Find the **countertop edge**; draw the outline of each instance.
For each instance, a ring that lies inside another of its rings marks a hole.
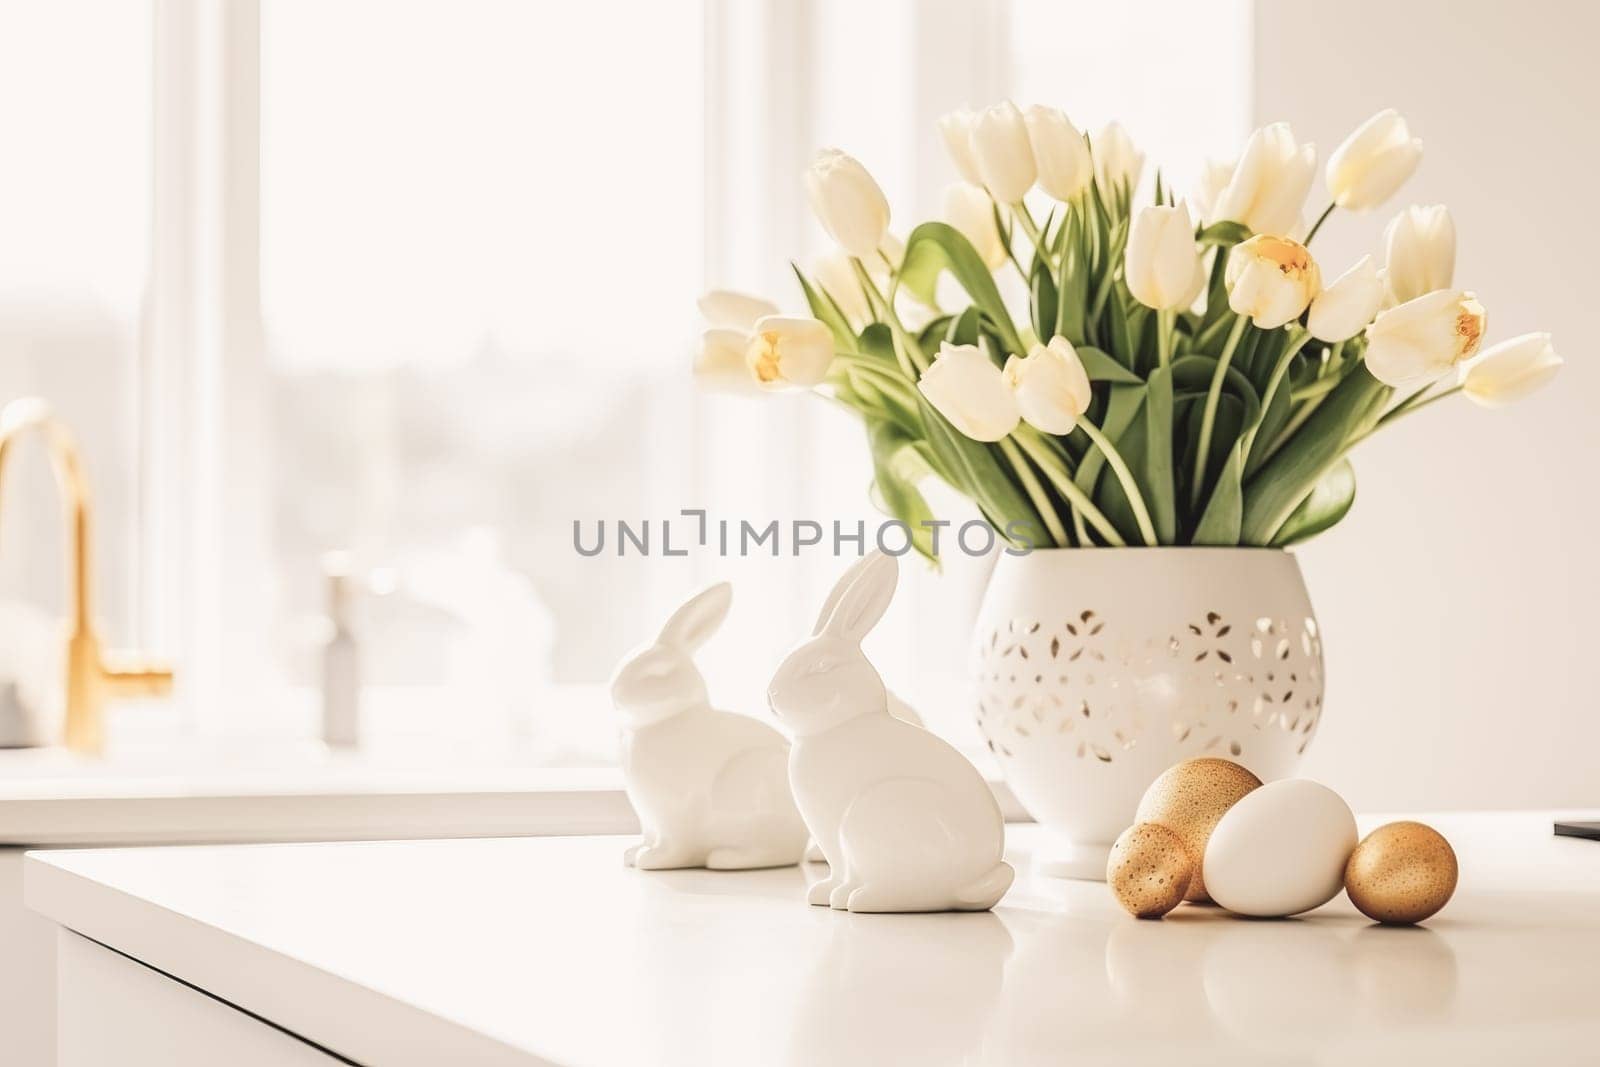
[[[62,926],[170,977],[180,975],[182,982],[357,1062],[429,1067],[442,1062],[467,1062],[510,1067],[559,1067],[549,1060],[411,1004],[56,865],[48,852],[25,857],[23,894],[25,906]]]

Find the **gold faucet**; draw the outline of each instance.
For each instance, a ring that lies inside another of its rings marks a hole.
[[[90,514],[88,487],[77,448],[70,433],[43,399],[25,396],[0,407],[0,487],[14,441],[32,431],[39,431],[45,439],[65,507],[71,551],[68,561],[68,599],[70,615],[67,643],[65,690],[65,745],[79,753],[98,754],[104,745],[104,709],[108,699],[137,695],[160,696],[170,692],[174,678],[171,669],[127,653],[106,652],[96,631],[92,609]]]

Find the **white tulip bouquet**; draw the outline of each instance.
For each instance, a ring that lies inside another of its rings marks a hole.
[[[1327,284],[1308,246],[1335,208],[1362,213],[1384,203],[1415,170],[1422,149],[1398,113],[1382,111],[1354,132],[1326,163],[1330,203],[1307,231],[1301,216],[1315,172],[1315,152],[1281,123],[1255,131],[1234,166],[1210,166],[1185,204],[1156,174],[1152,204],[1134,205],[1144,158],[1117,124],[1085,138],[1060,110],[1004,104],[942,118],[939,128],[963,180],[946,190],[942,220],[924,222],[902,244],[890,234],[888,200],[860,162],[837,150],[821,152],[805,177],[810,203],[839,249],[799,277],[810,317],[783,316],[765,300],[725,291],[706,294],[700,305],[710,323],[695,368],[704,384],[734,390],[813,389],[855,410],[865,420],[878,502],[911,530],[917,549],[933,556],[932,516],[918,485],[931,472],[971,499],[1000,534],[1017,546],[1291,545],[1328,528],[1349,512],[1356,487],[1347,452],[1374,431],[1457,392],[1487,407],[1506,403],[1545,382],[1561,364],[1546,334],[1525,334],[1479,354],[1487,316],[1474,294],[1454,287],[1455,227],[1444,207],[1408,207],[1388,225],[1382,270],[1369,255]],[[1027,283],[1026,319],[1004,302],[993,272],[1012,269]],[[965,293],[965,307],[942,308],[937,284],[947,273]]]

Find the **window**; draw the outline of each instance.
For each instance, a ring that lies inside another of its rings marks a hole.
[[[101,613],[115,636],[179,655],[182,722],[200,732],[290,738],[314,734],[329,551],[348,552],[368,589],[359,609],[368,738],[429,759],[470,751],[567,763],[610,759],[615,728],[603,685],[621,652],[645,639],[697,582],[734,580],[734,617],[700,657],[717,703],[757,710],[773,665],[803,633],[842,564],[827,555],[663,558],[658,524],[694,507],[733,521],[873,521],[863,434],[853,420],[805,397],[747,401],[696,394],[686,371],[699,331],[694,298],[708,285],[748,289],[800,308],[788,261],[822,253],[825,239],[805,206],[799,175],[817,147],[839,144],[862,158],[890,195],[897,233],[934,214],[952,170],[933,126],[941,112],[1009,96],[1060,103],[1086,128],[1118,112],[1153,157],[1193,160],[1242,136],[1249,87],[1218,72],[1249,67],[1218,57],[1244,47],[1245,6],[1160,20],[1162,37],[1137,12],[1065,10],[1039,0],[990,0],[961,6],[834,0],[607,0],[558,8],[515,0],[270,0],[158,5],[0,0],[0,134],[38,166],[0,171],[0,337],[27,340],[0,372],[5,390],[51,395],[84,440],[100,506]],[[952,555],[939,579],[908,562],[900,596],[869,646],[890,684],[958,744],[978,743],[965,703],[967,636],[988,563]],[[573,524],[652,521],[656,554],[583,558],[573,548]],[[27,548],[0,555],[0,576],[39,604],[54,604],[56,576],[36,564],[48,547],[30,523]],[[42,281],[71,296],[72,316],[19,301]],[[931,487],[940,515],[963,519],[968,506]],[[45,497],[41,468],[19,495]]]
[[[111,637],[124,641],[134,637],[134,577],[138,570],[137,513],[140,312],[148,257],[151,77],[151,6],[143,3],[105,4],[76,0],[55,4],[0,0],[0,142],[6,146],[6,165],[0,168],[0,398],[44,394],[75,430],[98,506],[97,560],[102,619]],[[0,599],[8,646],[31,642],[64,609],[65,540],[57,494],[46,461],[31,449],[13,459],[0,505]]]

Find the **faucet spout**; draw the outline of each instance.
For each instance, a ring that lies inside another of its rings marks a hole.
[[[78,449],[69,431],[43,399],[25,396],[0,407],[0,492],[4,487],[4,476],[15,441],[31,433],[39,433],[46,444],[66,511],[68,538],[68,629],[65,688],[65,744],[73,751],[96,754],[104,748],[104,705],[111,699],[135,695],[165,695],[171,688],[173,677],[171,669],[122,654],[106,652],[98,635],[93,616],[89,492]]]

